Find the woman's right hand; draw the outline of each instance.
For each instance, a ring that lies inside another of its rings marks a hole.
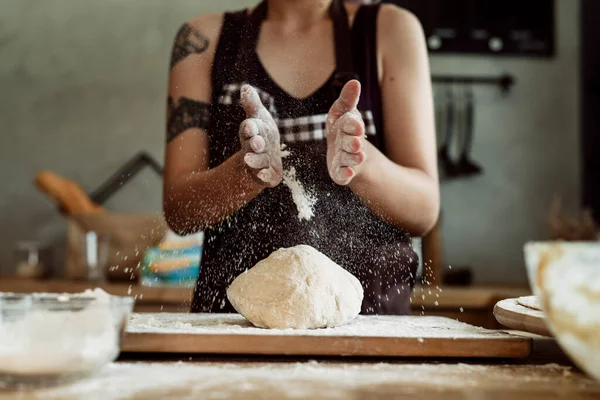
[[[254,178],[260,183],[268,187],[275,187],[281,182],[283,173],[282,165],[281,148],[279,131],[272,117],[261,101],[257,92],[251,85],[243,85],[241,89],[241,103],[246,113],[246,118],[240,125],[239,134],[244,162]]]

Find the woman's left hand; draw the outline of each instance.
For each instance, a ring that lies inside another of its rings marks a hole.
[[[360,82],[353,80],[347,83],[342,90],[339,97],[329,111],[326,122],[327,142],[327,164],[330,177],[337,185],[348,185],[360,172],[366,159],[365,146],[365,126],[357,107],[361,89]]]

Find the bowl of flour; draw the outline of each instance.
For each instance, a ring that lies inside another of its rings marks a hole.
[[[600,242],[532,242],[525,245],[525,256],[530,284],[543,309],[550,329],[563,349],[579,367],[593,377],[600,381]]]
[[[121,338],[134,304],[134,298],[112,296],[99,289],[95,289],[76,294],[55,294],[47,293],[23,294],[0,293],[0,386],[12,386],[16,385],[39,386],[73,380],[90,375],[116,359],[120,351]]]

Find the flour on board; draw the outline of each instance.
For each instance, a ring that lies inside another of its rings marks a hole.
[[[138,333],[150,332],[171,333],[229,335],[235,334],[248,335],[268,335],[329,336],[395,337],[414,338],[469,338],[485,336],[504,335],[503,333],[469,325],[454,320],[431,316],[415,317],[358,316],[352,321],[346,325],[333,328],[317,329],[267,329],[257,328],[240,315],[236,314],[143,314],[133,314],[127,328],[127,332]]]

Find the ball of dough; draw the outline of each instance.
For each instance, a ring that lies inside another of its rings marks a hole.
[[[363,289],[357,278],[322,253],[310,246],[300,245],[290,248],[279,249],[236,278],[227,290],[227,297],[236,310],[256,326],[265,328],[294,329],[311,329],[340,326],[356,317],[360,311],[363,298]]]

